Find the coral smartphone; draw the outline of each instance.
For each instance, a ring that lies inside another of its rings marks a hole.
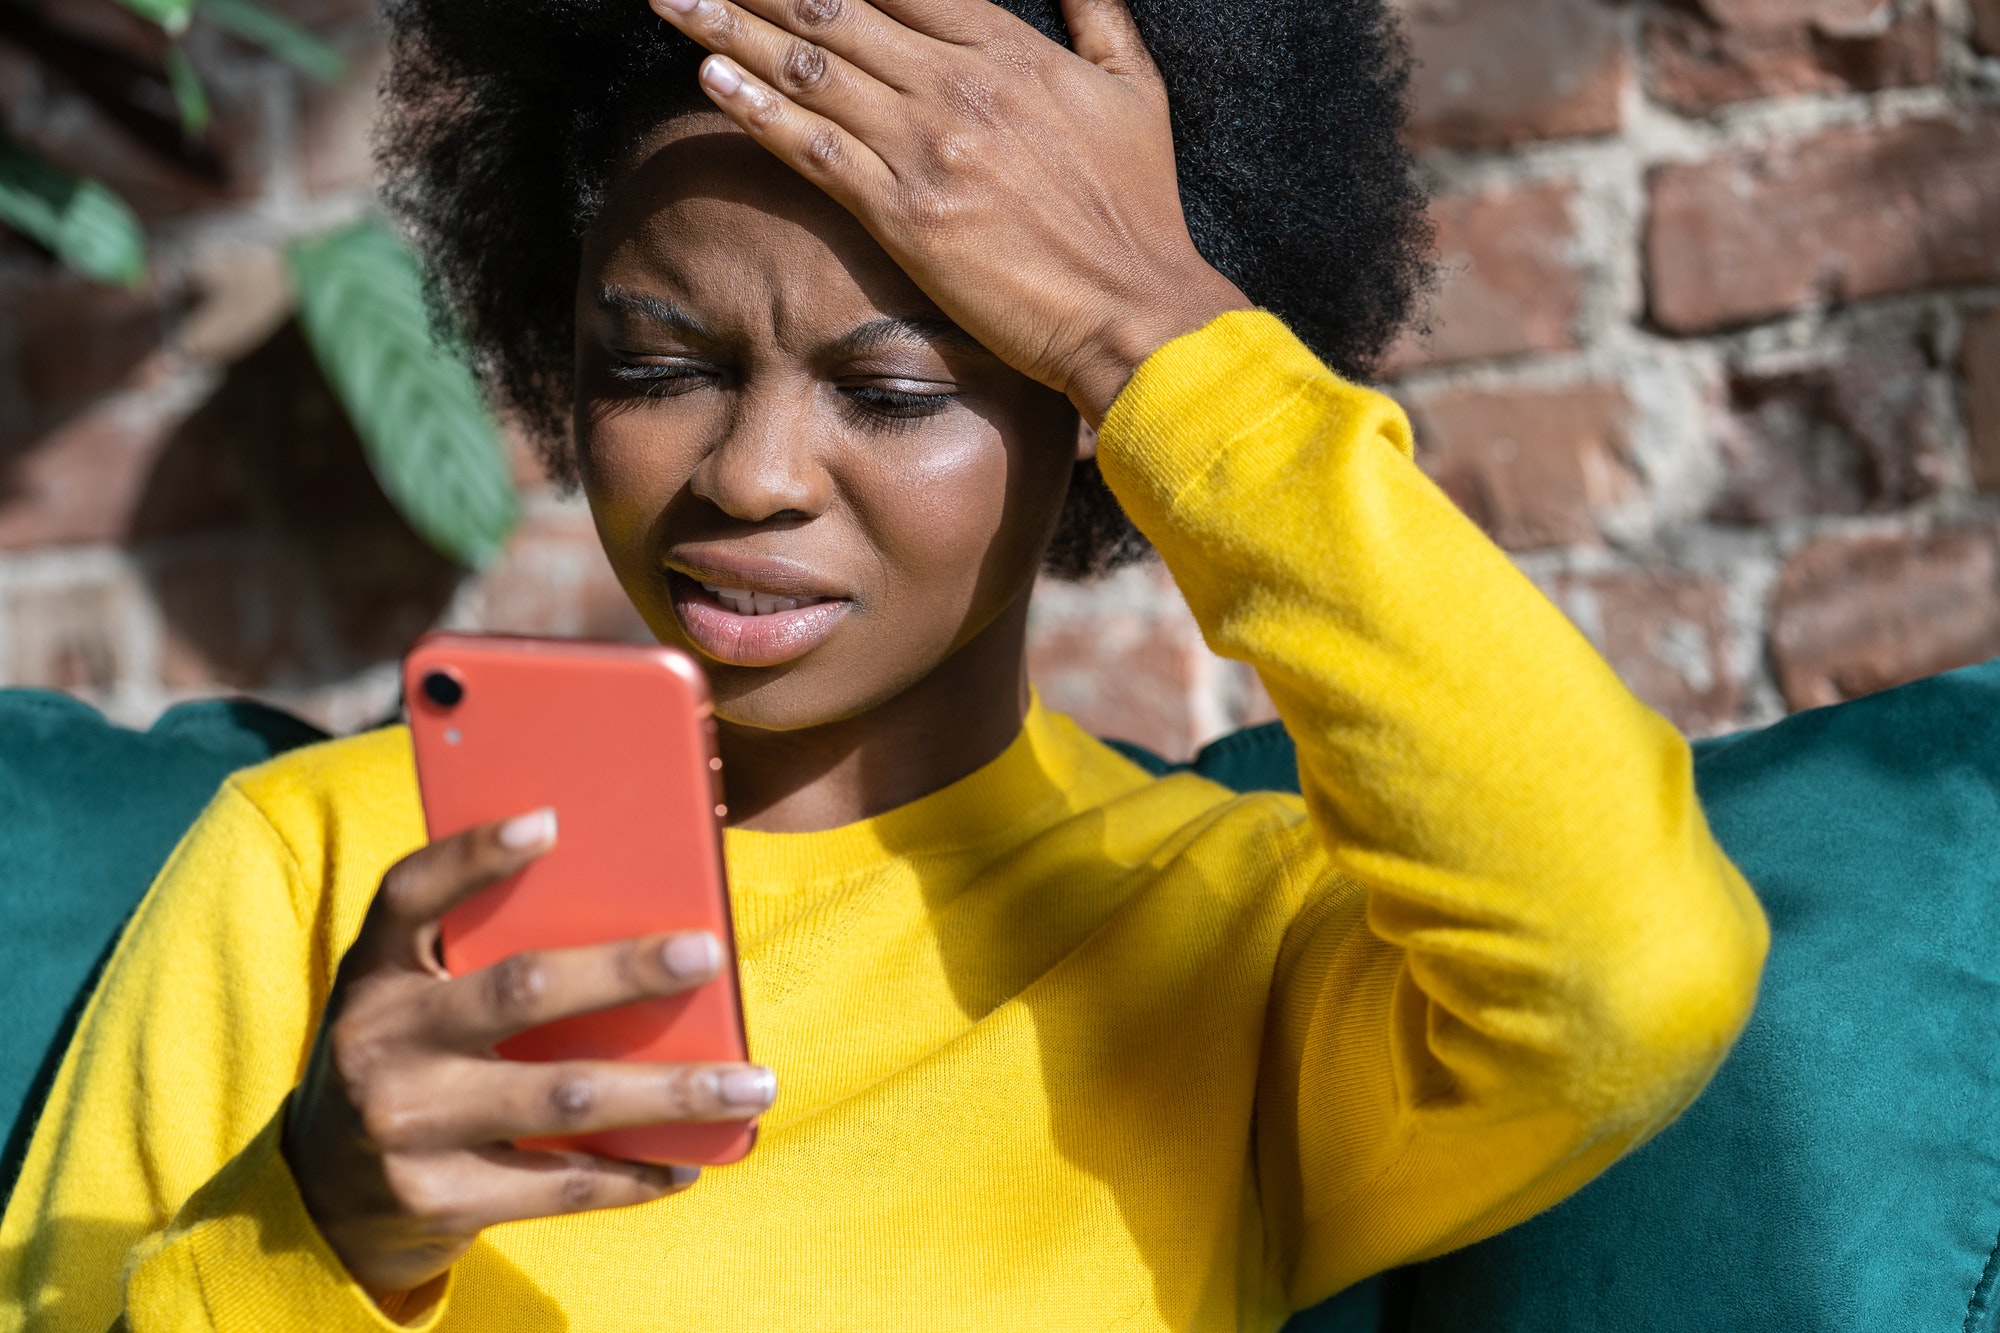
[[[562,1020],[519,1034],[496,1048],[506,1058],[525,1061],[595,1058],[656,1062],[747,1060],[720,840],[721,769],[707,684],[698,664],[671,648],[439,633],[422,639],[405,660],[403,680],[425,816],[431,839],[548,805],[558,813],[558,845],[523,871],[453,909],[442,921],[443,960],[453,974],[465,974],[524,950],[571,947],[667,931],[707,929],[721,941],[728,963],[716,980],[691,992]],[[743,1158],[755,1140],[754,1122],[672,1123],[593,1134],[521,1141],[522,1147],[578,1149],[633,1160],[714,1166]]]

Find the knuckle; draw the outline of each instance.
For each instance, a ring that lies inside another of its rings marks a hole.
[[[683,1068],[677,1070],[665,1081],[665,1099],[669,1113],[677,1118],[699,1114],[711,1108],[720,1099],[715,1072],[699,1068]]]
[[[778,98],[767,94],[758,93],[748,98],[748,107],[745,118],[752,127],[759,129],[768,129],[782,119],[785,104]]]
[[[373,1084],[388,1058],[385,1044],[372,1030],[356,1019],[344,1016],[334,1022],[328,1041],[328,1053],[335,1072],[352,1097],[362,1096]]]
[[[549,983],[545,962],[536,954],[516,954],[505,959],[489,968],[485,987],[488,1001],[497,1013],[508,1018],[532,1015],[547,992]]]
[[[383,1151],[392,1152],[407,1148],[419,1142],[430,1116],[420,1104],[413,1104],[395,1096],[374,1096],[365,1100],[359,1109],[361,1129],[368,1142]]]
[[[832,126],[822,126],[809,135],[801,146],[801,154],[806,164],[820,171],[830,171],[838,167],[844,155],[839,133]]]
[[[459,1201],[447,1175],[432,1168],[428,1163],[393,1155],[384,1158],[382,1166],[383,1180],[398,1212],[408,1218],[431,1224],[440,1223],[455,1216],[459,1209]]]
[[[586,1077],[579,1076],[560,1079],[551,1086],[547,1094],[548,1106],[558,1122],[564,1125],[575,1125],[587,1117],[600,1101],[600,1090],[594,1081]]]
[[[823,28],[837,22],[842,12],[842,0],[798,0],[793,9],[793,19],[798,26],[806,28]]]
[[[829,63],[823,50],[814,44],[806,42],[793,42],[779,65],[780,84],[788,93],[807,94],[822,88],[829,80]]]
[[[730,6],[710,3],[700,6],[700,12],[706,20],[705,27],[710,36],[719,42],[728,42],[737,37],[740,31],[740,23],[737,15]]]
[[[594,1207],[600,1195],[602,1184],[597,1173],[588,1167],[574,1167],[563,1173],[560,1189],[561,1202],[564,1209],[573,1212],[588,1210]]]

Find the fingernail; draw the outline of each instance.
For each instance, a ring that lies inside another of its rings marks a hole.
[[[719,56],[710,56],[702,65],[700,75],[702,82],[713,91],[722,96],[734,95],[742,86],[744,81],[741,72],[731,61]]]
[[[554,844],[557,834],[557,819],[554,809],[544,808],[508,819],[501,827],[498,839],[504,848],[514,851],[525,851]]]
[[[750,1067],[731,1070],[723,1074],[719,1081],[719,1089],[723,1102],[730,1106],[748,1110],[759,1110],[769,1107],[775,1097],[776,1085],[774,1072],[765,1067]]]
[[[673,937],[665,945],[662,951],[663,961],[668,971],[677,978],[689,979],[711,975],[720,967],[720,943],[708,932],[691,932]]]
[[[678,14],[687,14],[695,8],[699,0],[655,0],[656,6],[672,11]]]
[[[672,1189],[677,1190],[685,1189],[699,1180],[702,1171],[699,1167],[687,1165],[674,1165],[669,1168],[669,1175]]]

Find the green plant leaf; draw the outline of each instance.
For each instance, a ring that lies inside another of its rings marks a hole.
[[[167,50],[164,64],[183,130],[188,136],[200,136],[208,127],[211,120],[211,106],[201,79],[178,41]]]
[[[471,567],[481,567],[499,551],[517,518],[518,500],[499,437],[466,363],[433,339],[416,260],[385,225],[370,221],[299,243],[289,251],[288,262],[304,334],[360,436],[376,478],[412,527],[438,550]]]
[[[349,69],[346,60],[330,46],[305,28],[251,0],[199,0],[199,11],[224,28],[323,81],[334,82],[344,77]]]
[[[47,247],[73,268],[92,278],[136,287],[145,276],[145,239],[137,218],[121,199],[99,183],[63,172],[0,137],[0,220]]]
[[[124,8],[158,24],[169,33],[177,35],[186,29],[193,6],[193,0],[117,0]]]

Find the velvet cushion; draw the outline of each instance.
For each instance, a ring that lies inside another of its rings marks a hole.
[[[1767,729],[1698,747],[1697,782],[1715,834],[1757,888],[1773,925],[1773,943],[1759,1004],[1746,1033],[1707,1091],[1680,1120],[1563,1205],[1499,1237],[1391,1279],[1389,1305],[1407,1312],[1409,1333],[1556,1333],[1619,1329],[1992,1333],[2000,1324],[1995,1288],[2000,1222],[2000,660],[1786,720]]]
[[[1697,746],[1696,779],[1716,835],[1757,886],[1775,929],[1770,965],[1751,1026],[1707,1092],[1680,1120],[1565,1204],[1484,1244],[1368,1283],[1292,1320],[1291,1333],[1556,1333],[1619,1329],[1927,1330],[2000,1333],[2000,930],[2000,661]],[[0,983],[11,1021],[0,1029],[0,1109],[10,1116],[8,1179],[89,980],[146,884],[226,772],[317,737],[304,723],[253,704],[219,701],[174,709],[149,733],[124,732],[62,695],[0,690]],[[1237,790],[1298,788],[1294,755],[1280,726],[1241,731],[1210,746],[1190,767]],[[1156,773],[1177,767],[1122,744],[1120,748]]]
[[[51,691],[0,689],[0,1000],[7,1018],[0,1026],[0,1113],[7,1127],[0,1190],[11,1189],[36,1114],[92,981],[120,928],[175,845],[228,773],[323,735],[287,714],[248,701],[206,701],[170,708],[148,733],[119,728],[85,704]]]

